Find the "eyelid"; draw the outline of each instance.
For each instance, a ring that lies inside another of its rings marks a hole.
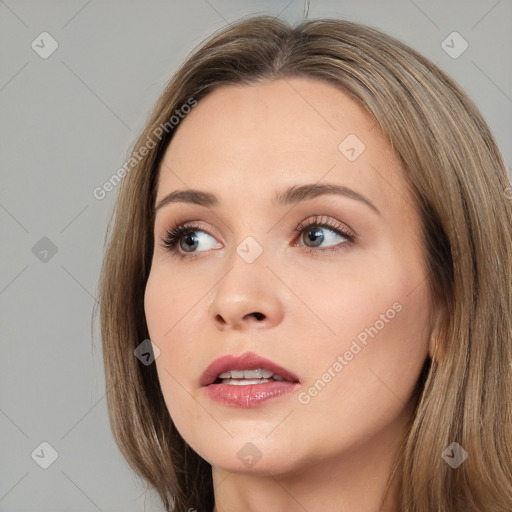
[[[181,229],[184,231],[188,230],[201,231],[205,233],[219,242],[222,237],[218,234],[213,234],[218,232],[218,230],[215,230],[209,227],[209,225],[202,221],[198,220],[189,220],[181,221],[177,220],[176,222],[169,223],[169,225],[163,229],[163,236],[160,237],[165,238],[169,233],[175,230]]]
[[[358,238],[358,235],[346,224],[336,220],[327,215],[314,215],[316,216],[309,217],[298,225],[295,231],[302,232],[306,229],[315,226],[332,229],[334,231],[338,232],[353,242]]]

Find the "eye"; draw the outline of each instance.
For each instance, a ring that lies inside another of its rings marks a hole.
[[[316,248],[333,250],[333,248],[339,245],[350,244],[354,242],[355,238],[355,234],[339,222],[329,218],[323,217],[315,217],[300,224],[296,229],[300,234],[299,241],[303,241],[305,247],[312,249]],[[298,243],[294,246],[302,245]]]
[[[339,246],[349,245],[354,242],[356,235],[344,225],[328,217],[322,217],[316,216],[300,224],[295,230],[300,233],[298,243],[292,244],[296,247],[305,246],[311,253],[315,248],[319,252],[326,251],[335,252]],[[167,251],[181,259],[195,257],[198,253],[223,247],[219,242],[198,225],[179,224],[169,229],[161,241],[161,246]]]
[[[177,253],[184,258],[183,252],[192,255],[198,252],[202,252],[221,247],[221,245],[210,235],[198,226],[181,224],[170,229],[166,234],[162,240],[162,247],[172,253]]]

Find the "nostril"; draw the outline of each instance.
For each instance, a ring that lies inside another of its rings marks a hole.
[[[261,313],[257,312],[252,313],[257,320],[261,320],[265,318],[265,315]]]
[[[227,323],[226,322],[223,317],[219,314],[217,314],[216,316],[216,320],[220,323],[223,324]]]

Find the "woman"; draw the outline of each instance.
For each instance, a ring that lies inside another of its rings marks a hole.
[[[100,283],[101,317],[110,420],[115,440],[134,470],[158,491],[167,511],[281,511],[494,512],[512,510],[512,301],[511,204],[505,166],[488,127],[467,95],[435,65],[400,42],[369,27],[340,20],[311,20],[293,28],[273,17],[254,17],[229,26],[202,45],[179,69],[160,98],[132,153],[134,164],[122,181]]]

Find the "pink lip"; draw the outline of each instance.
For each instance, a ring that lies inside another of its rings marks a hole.
[[[203,388],[210,399],[219,403],[225,406],[249,408],[255,407],[275,398],[287,395],[293,392],[300,387],[300,383],[285,381],[275,381],[266,383],[240,386],[225,384],[211,384],[207,387]]]
[[[246,353],[238,357],[229,355],[218,358],[210,364],[201,377],[200,382],[210,399],[227,406],[238,407],[255,407],[271,399],[286,395],[292,392],[300,386],[298,377],[288,370],[267,359],[252,353]],[[283,377],[286,381],[276,381],[265,383],[240,386],[218,383],[213,383],[221,373],[231,370],[258,369],[259,368],[269,370]]]
[[[269,370],[283,377],[286,381],[295,382],[299,382],[298,377],[294,374],[270,360],[253,353],[247,352],[240,356],[227,355],[220,357],[212,362],[207,368],[202,375],[200,381],[201,386],[207,386],[211,384],[217,379],[219,375],[227,371],[234,370],[249,370],[261,368]]]

